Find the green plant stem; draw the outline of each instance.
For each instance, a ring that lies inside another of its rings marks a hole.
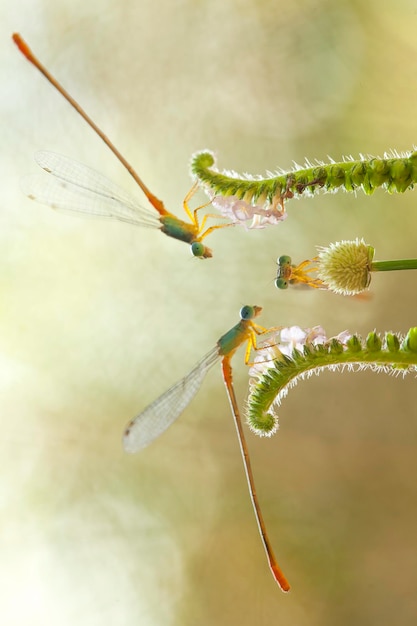
[[[277,430],[277,417],[276,408],[298,380],[308,377],[311,372],[318,373],[327,368],[334,369],[346,367],[356,372],[369,368],[376,372],[393,373],[401,371],[404,375],[408,372],[417,373],[417,327],[412,327],[405,337],[387,332],[383,338],[373,330],[364,340],[356,334],[349,338],[345,345],[334,339],[326,343],[317,345],[305,344],[302,352],[295,349],[290,357],[284,355],[272,363],[270,368],[258,377],[253,379],[247,402],[247,420],[251,429],[260,436],[269,436]]]
[[[417,259],[399,259],[401,260],[383,261],[375,261],[371,263],[370,270],[373,271],[381,271],[404,270],[417,269]]]
[[[232,172],[219,172],[216,167],[214,155],[209,151],[205,150],[193,155],[190,166],[192,176],[196,178],[200,184],[209,188],[212,195],[235,196],[248,202],[267,201],[272,203],[278,199],[286,200],[299,195],[313,195],[320,190],[334,192],[341,188],[351,193],[361,188],[367,195],[372,194],[377,187],[382,187],[390,193],[396,192],[403,193],[417,184],[417,151],[409,152],[401,156],[387,154],[384,158],[364,157],[356,161],[348,159],[340,162],[309,164],[304,167],[295,166],[293,170],[287,172],[279,170],[277,174],[264,177],[242,175]]]

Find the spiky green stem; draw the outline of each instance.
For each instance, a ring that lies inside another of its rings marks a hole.
[[[345,161],[326,164],[319,162],[315,165],[307,163],[305,168],[296,166],[291,172],[280,171],[267,177],[244,175],[225,171],[221,173],[216,170],[214,155],[207,150],[194,154],[191,163],[191,174],[204,186],[209,189],[212,195],[231,196],[255,203],[259,198],[266,199],[271,203],[278,198],[286,199],[298,195],[311,195],[320,190],[333,191],[343,188],[349,192],[361,189],[368,195],[373,193],[376,188],[383,187],[389,192],[403,192],[412,188],[417,181],[417,151],[409,152],[404,155],[386,154],[384,158],[362,157],[358,160],[346,159]]]
[[[336,369],[347,367],[355,371],[367,368],[386,373],[405,373],[417,370],[417,326],[409,330],[405,338],[387,332],[383,339],[375,332],[370,332],[365,341],[356,335],[351,336],[345,345],[336,340],[320,345],[305,344],[303,353],[295,350],[291,357],[285,356],[278,360],[255,382],[251,380],[251,387],[247,403],[247,420],[250,427],[257,435],[268,436],[276,431],[276,418],[273,405],[279,406],[289,389],[299,380],[314,373],[318,374],[323,368]]]

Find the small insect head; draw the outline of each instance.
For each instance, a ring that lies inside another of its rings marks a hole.
[[[245,321],[250,320],[257,316],[261,313],[262,309],[262,307],[256,305],[252,306],[250,305],[246,305],[241,308],[240,313],[240,318]]]
[[[287,289],[289,285],[289,280],[291,276],[292,270],[292,260],[290,256],[286,255],[281,255],[277,260],[278,267],[277,276],[275,284],[278,289]]]
[[[202,259],[210,258],[212,257],[212,253],[211,249],[207,247],[201,242],[196,241],[191,244],[190,250],[191,249],[192,256]]]

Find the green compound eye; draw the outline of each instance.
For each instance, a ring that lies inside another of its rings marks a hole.
[[[255,312],[254,307],[249,305],[246,305],[241,308],[240,313],[240,318],[243,320],[249,320],[253,318]]]
[[[292,261],[291,257],[287,255],[283,255],[278,258],[277,262],[279,266],[284,265],[291,265]]]
[[[204,255],[205,251],[205,245],[200,242],[193,242],[191,246],[191,251],[193,256],[197,257],[201,257]]]
[[[279,278],[276,279],[275,284],[278,289],[287,289],[288,287],[288,280],[279,277]]]

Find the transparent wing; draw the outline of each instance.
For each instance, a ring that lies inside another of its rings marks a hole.
[[[165,431],[182,413],[198,391],[208,371],[220,357],[217,345],[195,365],[191,372],[175,384],[146,408],[132,420],[128,423],[123,436],[123,445],[126,452],[131,453],[137,452],[148,445]]]
[[[162,228],[157,214],[153,210],[142,207],[130,194],[98,172],[76,161],[55,153],[44,151],[35,153],[35,161],[51,176],[35,175],[24,178],[22,182],[22,188],[25,194],[32,199],[58,210],[82,213],[88,215],[113,219],[141,226],[155,228]]]

